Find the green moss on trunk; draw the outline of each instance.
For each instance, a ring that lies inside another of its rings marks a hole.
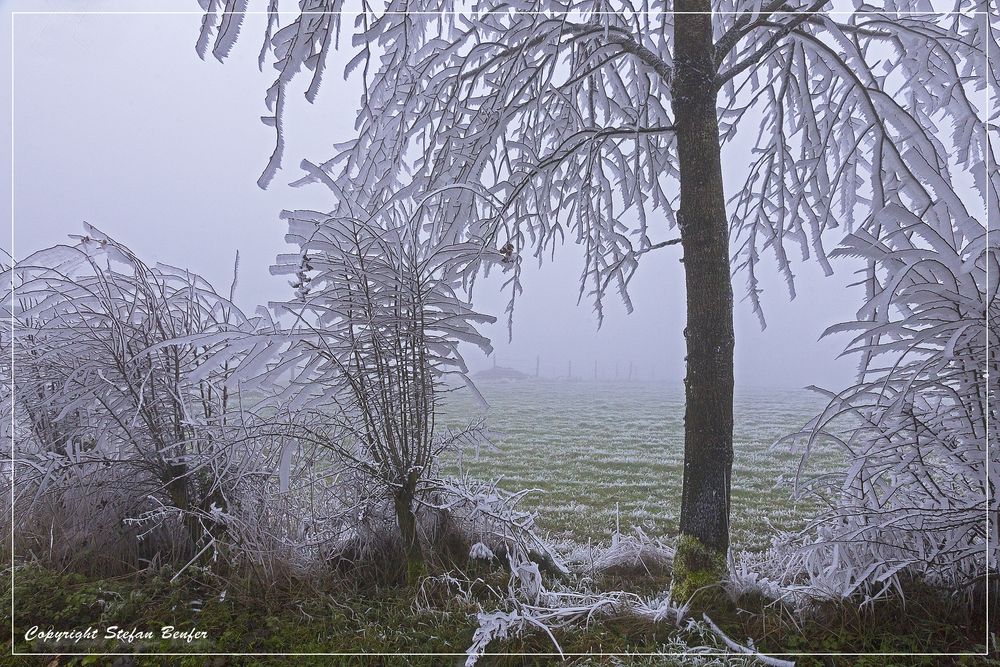
[[[421,554],[411,554],[407,554],[407,564],[406,577],[405,581],[407,585],[417,585],[429,573],[426,564]]]
[[[721,584],[726,574],[726,554],[704,544],[694,536],[681,534],[678,540],[673,564],[672,597],[676,602],[685,602],[692,599],[695,606],[713,606],[723,598],[724,592]]]

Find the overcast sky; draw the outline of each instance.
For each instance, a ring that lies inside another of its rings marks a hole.
[[[145,258],[187,267],[209,278],[222,291],[228,289],[236,249],[242,257],[237,300],[246,307],[289,296],[286,279],[269,276],[267,268],[278,252],[287,252],[278,215],[283,208],[330,209],[329,196],[323,187],[289,188],[302,158],[320,161],[331,154],[330,144],[350,135],[359,93],[356,83],[334,75],[333,62],[315,106],[294,94],[286,115],[287,140],[284,167],[266,192],[255,185],[273,147],[273,130],[259,122],[273,69],[256,70],[264,17],[248,15],[241,40],[227,64],[199,60],[194,49],[200,18],[197,14],[10,14],[11,10],[103,10],[153,7],[145,3],[3,2],[3,29],[12,35],[13,68],[2,67],[2,92],[9,103],[13,70],[13,178],[2,178],[5,196],[13,195],[13,251],[18,258],[79,232],[84,219],[125,242]],[[528,272],[515,319],[513,344],[507,345],[504,323],[491,330],[500,363],[532,371],[538,354],[545,374],[564,373],[570,359],[576,376],[592,378],[595,358],[604,377],[634,362],[640,376],[679,382],[683,376],[684,287],[679,245],[647,254],[633,283],[634,314],[613,303],[599,332],[589,302],[577,303],[580,252],[566,245],[553,264]],[[813,383],[836,389],[852,382],[854,359],[835,359],[846,341],[842,338],[817,340],[826,326],[851,317],[860,300],[848,265],[841,263],[836,276],[826,279],[813,263],[796,267],[799,297],[791,302],[770,264],[763,270],[768,330],[761,332],[744,296],[744,276],[736,276],[737,384],[746,387],[802,387]],[[502,317],[505,298],[492,281],[477,287],[477,309]],[[730,151],[725,157],[727,183],[739,183],[746,160]],[[196,0],[160,4],[171,10],[200,10]],[[483,367],[488,361],[470,354],[471,364]]]

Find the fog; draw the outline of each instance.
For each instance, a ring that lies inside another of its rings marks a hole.
[[[11,138],[3,138],[11,153],[12,178],[0,179],[11,198],[12,233],[8,248],[16,258],[79,233],[85,220],[133,247],[143,258],[191,268],[225,291],[232,279],[235,252],[241,253],[236,300],[246,309],[291,295],[286,279],[269,276],[267,268],[277,253],[288,251],[278,213],[285,208],[330,209],[329,193],[321,186],[290,188],[302,158],[320,161],[331,154],[330,144],[351,134],[359,90],[357,80],[343,81],[338,63],[331,63],[315,106],[302,99],[306,76],[293,88],[285,119],[287,142],[283,167],[267,192],[255,184],[273,148],[274,131],[258,120],[265,113],[264,94],[274,75],[269,65],[260,73],[256,62],[265,17],[249,15],[229,62],[201,61],[193,50],[200,20],[198,4],[165,5],[192,13],[152,14],[3,14],[12,38],[12,68],[3,68],[3,91],[14,103],[2,106],[11,115]],[[628,315],[616,297],[608,296],[605,322],[599,329],[587,294],[578,302],[582,255],[569,243],[558,249],[554,262],[526,270],[514,317],[513,340],[507,342],[506,301],[495,276],[476,285],[476,308],[500,319],[488,332],[496,343],[496,363],[533,373],[538,358],[543,376],[565,375],[570,362],[576,378],[600,378],[625,377],[630,362],[637,378],[679,383],[683,377],[684,284],[679,245],[646,254],[630,287],[635,311]],[[761,269],[768,328],[762,332],[745,296],[745,275],[735,276],[738,387],[842,387],[853,380],[854,360],[836,358],[846,342],[843,337],[818,340],[825,327],[850,317],[861,301],[849,264],[835,262],[836,276],[825,278],[817,265],[807,262],[796,267],[798,297],[791,301],[771,262]],[[723,155],[729,192],[739,187],[749,156],[736,144]],[[6,3],[7,10],[80,9],[66,3]],[[468,351],[469,364],[480,369],[493,363],[477,351]],[[137,8],[137,4],[88,3],[86,10]]]

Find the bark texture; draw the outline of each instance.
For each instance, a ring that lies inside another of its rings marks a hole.
[[[678,0],[675,17],[675,68],[672,92],[679,158],[680,184],[680,226],[686,282],[687,320],[685,335],[687,349],[685,388],[686,395],[684,472],[680,526],[682,537],[692,538],[715,554],[725,554],[728,549],[733,418],[733,303],[729,257],[729,236],[722,175],[716,92],[711,0]],[[716,570],[717,559],[682,553],[678,557],[707,562],[705,566]],[[682,539],[681,545],[695,543]]]
[[[407,584],[415,584],[420,578],[426,574],[426,566],[417,530],[416,518],[412,508],[415,494],[414,485],[407,483],[397,490],[394,499],[394,506],[404,553],[406,569],[405,575]]]
[[[182,520],[188,538],[188,542],[182,552],[186,555],[194,555],[201,537],[200,525],[197,518],[191,511],[192,507],[191,496],[189,485],[187,464],[182,463],[167,464],[166,470],[162,475],[162,479],[165,485],[171,504],[182,512]]]

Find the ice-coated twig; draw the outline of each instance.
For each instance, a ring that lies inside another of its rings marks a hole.
[[[765,655],[749,647],[740,644],[732,639],[727,635],[709,618],[707,614],[703,614],[703,619],[710,629],[714,633],[724,642],[727,647],[736,652],[754,656],[759,661],[771,667],[794,667],[795,661],[784,660]]]

